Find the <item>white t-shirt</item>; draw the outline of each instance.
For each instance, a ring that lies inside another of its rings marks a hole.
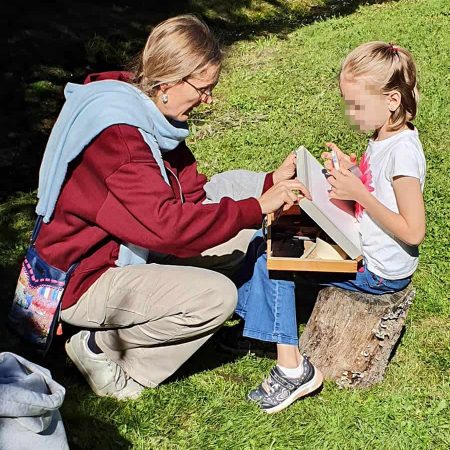
[[[425,158],[416,128],[412,130],[405,130],[381,141],[370,140],[366,151],[361,160],[360,167],[362,174],[361,180],[372,194],[385,206],[394,212],[399,213],[393,186],[393,178],[397,176],[409,176],[419,179],[422,191],[424,186],[426,167]],[[413,274],[417,267],[419,254],[417,247],[408,245],[387,233],[357,204],[356,209],[356,216],[360,223],[360,232],[363,255],[368,269],[381,277],[392,280],[405,278]]]

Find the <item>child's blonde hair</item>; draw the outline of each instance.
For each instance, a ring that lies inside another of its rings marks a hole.
[[[159,85],[163,83],[176,83],[187,77],[200,74],[210,65],[215,66],[220,70],[223,55],[217,39],[204,21],[193,15],[187,14],[173,17],[161,22],[151,31],[143,51],[135,64],[135,77],[134,82],[149,96],[154,96]]]
[[[417,83],[416,66],[411,54],[405,48],[379,41],[372,41],[359,46],[347,55],[341,66],[340,76],[355,78],[364,78],[369,87],[374,88],[383,93],[398,91],[401,95],[401,102],[399,108],[391,114],[390,129],[395,131],[401,128],[409,121],[413,120],[416,116],[419,97]]]

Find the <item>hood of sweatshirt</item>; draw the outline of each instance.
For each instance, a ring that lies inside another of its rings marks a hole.
[[[133,78],[133,73],[125,71],[104,71],[106,72],[101,72],[89,74],[84,80],[83,84],[87,84],[91,82],[97,81],[110,80],[115,80],[119,81],[128,82]]]

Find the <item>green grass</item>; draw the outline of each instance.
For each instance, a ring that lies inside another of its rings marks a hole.
[[[450,303],[450,241],[448,232],[450,195],[448,146],[449,138],[449,65],[450,45],[449,2],[442,0],[402,0],[362,6],[347,16],[324,19],[282,35],[270,34],[232,44],[213,108],[203,108],[193,116],[189,144],[201,163],[199,167],[209,175],[219,171],[242,167],[257,170],[271,170],[280,163],[288,152],[303,143],[318,156],[327,140],[333,140],[344,149],[362,154],[367,138],[351,129],[342,115],[336,78],[340,61],[348,51],[361,42],[377,39],[395,42],[410,49],[419,67],[421,101],[417,124],[426,155],[428,167],[425,194],[427,217],[427,236],[421,247],[420,265],[414,279],[417,295],[409,313],[406,332],[382,383],[368,390],[352,391],[338,389],[333,383],[327,382],[321,394],[296,403],[280,414],[267,416],[245,401],[246,392],[260,382],[272,364],[272,360],[249,357],[227,362],[210,347],[195,355],[183,375],[153,390],[148,390],[138,401],[119,403],[111,399],[95,398],[71,366],[55,367],[55,377],[67,387],[67,393],[62,412],[72,448],[103,449],[318,449],[384,449],[388,450],[445,449],[450,448]],[[35,193],[20,193],[0,205],[1,265],[7,291],[11,291],[15,265],[26,245]],[[55,91],[53,84],[41,82],[29,87],[51,100]],[[248,15],[241,20],[261,20],[258,11],[236,9],[236,13]],[[269,19],[272,2],[256,2],[267,7],[262,16]],[[215,369],[206,370],[211,362]]]
[[[312,7],[322,6],[326,2],[322,1],[308,0],[281,0],[276,2],[268,0],[253,0],[247,1],[237,0],[233,0],[225,2],[218,2],[214,0],[197,0],[193,2],[195,10],[201,13],[204,18],[211,20],[234,25],[238,24],[242,27],[250,24],[258,26],[269,22],[280,21],[280,18],[283,22],[290,21],[294,21],[304,17],[305,14],[309,13]]]

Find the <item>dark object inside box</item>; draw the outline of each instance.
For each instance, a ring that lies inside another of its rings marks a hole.
[[[272,256],[277,257],[300,257],[304,253],[305,247],[305,241],[311,241],[315,242],[317,237],[319,237],[327,242],[334,244],[334,241],[307,215],[303,213],[295,214],[282,214],[272,225],[271,233],[272,245]]]

